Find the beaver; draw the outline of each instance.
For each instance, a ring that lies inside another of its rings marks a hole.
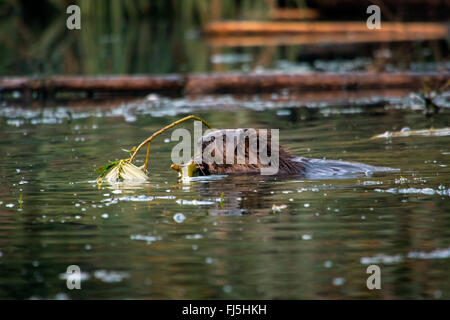
[[[177,170],[181,176],[188,176],[197,175],[202,176],[240,174],[264,174],[264,170],[269,170],[265,174],[281,176],[290,176],[312,178],[332,178],[338,176],[370,175],[374,172],[395,172],[400,170],[386,167],[378,167],[356,162],[351,162],[335,160],[314,159],[295,156],[285,147],[278,144],[278,130],[273,130],[245,128],[229,129],[216,130],[206,134],[199,139],[198,144],[199,153],[183,168],[177,165],[172,165],[173,169]]]

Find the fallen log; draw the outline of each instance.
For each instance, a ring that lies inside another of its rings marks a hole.
[[[332,34],[323,33],[319,34],[295,34],[279,35],[275,34],[267,35],[230,35],[210,36],[206,38],[206,42],[209,46],[214,48],[229,47],[275,46],[286,45],[310,45],[325,44],[329,45],[342,44],[375,43],[399,42],[406,41],[429,40],[436,40],[443,39],[442,34],[426,33],[352,33]]]
[[[259,74],[226,73],[220,74],[204,74],[157,76],[119,76],[97,77],[65,76],[58,76],[43,79],[22,77],[16,78],[0,78],[0,93],[19,91],[28,97],[32,91],[45,95],[56,93],[60,91],[69,92],[134,93],[132,92],[186,94],[227,93],[257,93],[275,91],[285,88],[294,89],[299,91],[330,90],[386,89],[407,88],[413,90],[422,88],[425,80],[438,87],[450,80],[450,73],[386,73],[357,72],[353,73],[318,73],[296,74],[269,73]]]
[[[0,92],[17,91],[25,91],[27,90],[50,93],[60,91],[92,91],[97,92],[130,91],[141,91],[174,92],[182,90],[185,84],[185,78],[181,75],[153,76],[122,76],[97,76],[93,77],[77,76],[57,76],[49,78],[10,77],[0,78]]]
[[[205,34],[214,35],[237,34],[268,34],[311,33],[411,33],[419,33],[423,34],[430,33],[446,37],[448,30],[446,25],[442,23],[418,23],[382,22],[381,29],[368,29],[365,21],[351,22],[282,22],[273,21],[271,22],[263,21],[222,21],[209,23],[204,30]]]
[[[274,8],[270,10],[269,15],[271,19],[276,20],[296,20],[311,19],[315,19],[319,17],[319,13],[317,10],[305,8],[294,9],[282,8]]]
[[[447,82],[450,77],[450,73],[381,73],[358,72],[354,73],[320,73],[298,74],[225,74],[203,75],[194,75],[190,76],[184,90],[185,94],[225,93],[242,92],[246,93],[271,91],[286,88],[302,91],[315,90],[343,90],[407,88],[414,90],[422,88],[425,80],[431,82],[437,87],[441,86]]]

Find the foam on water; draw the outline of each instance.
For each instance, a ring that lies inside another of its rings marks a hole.
[[[450,189],[445,190],[436,190],[432,188],[414,188],[410,187],[412,188],[390,188],[385,190],[377,188],[373,191],[380,192],[384,193],[383,192],[395,194],[414,194],[433,195],[450,196]]]

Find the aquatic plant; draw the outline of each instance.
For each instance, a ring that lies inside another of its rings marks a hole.
[[[104,180],[112,183],[122,181],[144,181],[148,179],[147,172],[149,161],[150,143],[157,136],[171,128],[185,121],[192,119],[200,121],[210,129],[213,129],[206,121],[199,117],[192,115],[190,115],[174,122],[166,126],[153,134],[148,138],[141,142],[138,147],[134,147],[130,150],[124,150],[130,152],[130,156],[131,157],[112,162],[104,166],[97,168],[95,171],[100,173],[98,180],[99,185]],[[147,144],[147,151],[144,165],[140,167],[135,166],[133,163],[138,153]]]

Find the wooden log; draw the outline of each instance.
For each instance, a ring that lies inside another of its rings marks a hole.
[[[0,78],[0,92],[6,92],[18,90],[22,90],[29,87],[30,82],[32,78],[24,77],[2,77],[4,78]]]
[[[287,88],[303,91],[314,90],[345,90],[368,89],[387,89],[402,88],[417,89],[422,87],[424,79],[429,79],[434,85],[439,86],[445,83],[450,77],[450,73],[383,73],[357,72],[355,73],[326,73],[286,74],[278,73],[256,74],[227,73],[221,74],[195,74],[183,76],[179,75],[161,76],[125,76],[91,77],[69,76],[57,76],[53,78],[42,79],[34,78],[0,78],[0,92],[17,91],[27,92],[31,91],[43,93],[54,93],[59,91],[68,92],[106,92],[115,93],[144,92],[149,93],[158,92],[194,94],[213,93],[257,93],[274,91]]]
[[[181,91],[185,84],[185,80],[184,76],[178,75],[169,75],[165,76],[98,76],[94,77],[74,76],[57,76],[49,78],[32,78],[20,77],[16,78],[10,77],[0,78],[0,92],[31,90],[50,93],[58,91],[92,91],[99,92],[132,91],[172,92]]]
[[[286,22],[246,21],[223,21],[221,22],[213,22],[207,25],[204,32],[210,35],[241,34],[263,34],[316,33],[381,33],[385,32],[390,33],[419,33],[423,34],[428,33],[437,34],[444,37],[448,34],[447,25],[440,23],[418,23],[382,22],[382,29],[375,29],[371,30],[367,28],[365,21],[351,22]]]
[[[271,19],[276,20],[296,20],[311,19],[315,19],[319,17],[319,13],[317,10],[305,8],[294,9],[280,8],[274,8],[270,10],[269,15]]]
[[[450,77],[450,73],[427,73],[423,74],[413,73],[383,73],[358,72],[354,73],[320,73],[298,74],[224,74],[202,75],[194,75],[190,76],[184,91],[185,94],[225,93],[238,93],[264,92],[288,88],[301,91],[316,90],[342,90],[404,88],[417,89],[422,88],[424,79],[427,79],[437,86],[443,85]]]
[[[329,45],[338,44],[377,43],[399,42],[404,41],[431,40],[436,40],[446,38],[443,35],[430,33],[353,33],[331,34],[324,33],[318,34],[302,34],[298,35],[294,34],[280,35],[275,34],[267,35],[232,35],[210,36],[206,38],[206,42],[211,48],[234,47],[270,46],[291,45],[310,45],[325,44]]]

